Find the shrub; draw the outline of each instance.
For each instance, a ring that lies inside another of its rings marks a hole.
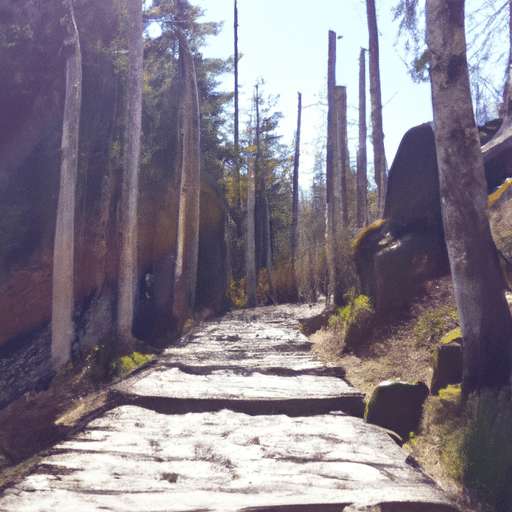
[[[138,352],[134,352],[130,355],[122,356],[114,359],[114,360],[111,364],[111,375],[115,378],[121,378],[127,375],[148,361],[152,359],[152,355],[144,355]]]
[[[328,323],[328,327],[331,332],[324,336],[320,336],[320,340],[314,347],[314,351],[323,358],[327,360],[331,360],[337,357],[344,351],[349,351],[356,352],[361,346],[371,335],[373,324],[374,313],[367,296],[361,295],[356,298],[354,288],[348,295],[349,301],[347,306],[338,309],[335,314],[331,316]]]
[[[231,308],[236,310],[241,309],[247,305],[248,300],[246,290],[246,279],[245,277],[237,281],[230,280],[227,287],[226,294],[229,300],[230,300]]]

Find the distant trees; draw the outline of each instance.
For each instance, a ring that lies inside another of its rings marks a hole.
[[[65,41],[66,63],[66,89],[61,148],[62,153],[60,183],[55,233],[53,262],[52,313],[52,362],[56,369],[71,360],[71,345],[74,338],[73,316],[74,310],[74,284],[75,192],[77,175],[80,114],[82,97],[82,58],[79,35],[75,19],[73,0],[67,0],[68,11],[65,18],[67,37]]]
[[[427,0],[427,39],[429,50],[433,98],[435,133],[440,180],[443,222],[463,340],[463,394],[467,396],[470,392],[487,388],[499,389],[509,384],[512,370],[512,319],[505,295],[505,283],[490,230],[487,214],[487,196],[482,154],[472,108],[464,31],[464,0]]]

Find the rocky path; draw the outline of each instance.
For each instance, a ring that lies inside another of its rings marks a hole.
[[[285,305],[230,313],[219,321],[207,323],[160,356],[152,366],[114,386],[117,407],[88,423],[82,431],[49,450],[34,472],[0,498],[0,511],[101,511],[123,512],[190,511],[315,511],[455,511],[439,488],[408,460],[406,455],[381,428],[364,423],[362,418],[363,395],[343,381],[341,368],[327,368],[310,355],[308,342],[298,329],[298,319],[319,313],[319,307]]]

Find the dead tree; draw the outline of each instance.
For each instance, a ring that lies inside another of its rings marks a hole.
[[[117,320],[117,343],[119,351],[130,351],[133,347],[132,333],[137,274],[137,224],[138,190],[141,135],[143,78],[143,41],[142,6],[140,0],[128,0],[127,5],[129,64],[127,90],[126,125],[124,148],[124,166],[121,205],[121,230],[122,241],[119,274]]]
[[[379,214],[382,213],[384,207],[386,187],[386,164],[384,142],[382,111],[381,89],[379,63],[379,50],[377,22],[375,4],[375,0],[366,0],[369,37],[369,66],[370,88],[371,107],[372,137],[374,153],[374,159],[375,181],[378,188],[378,206]]]
[[[336,150],[337,158],[337,172],[339,179],[339,191],[340,197],[339,204],[339,208],[341,215],[339,228],[345,229],[348,225],[348,204],[347,181],[347,177],[349,170],[348,137],[347,126],[347,91],[345,86],[336,86],[335,91],[336,124],[337,130],[337,146]]]
[[[181,330],[185,322],[192,314],[195,304],[199,241],[200,201],[200,113],[195,66],[193,56],[185,34],[180,28],[176,30],[180,45],[180,57],[182,73],[182,96],[181,107],[182,145],[180,198],[179,207],[177,241],[177,251],[173,311],[173,315],[177,323],[177,329]]]
[[[366,96],[365,49],[361,48],[359,60],[359,140],[357,158],[357,227],[362,228],[368,225],[367,196],[367,157],[366,140],[367,136],[366,115]]]
[[[298,293],[295,264],[296,266],[296,256],[298,245],[298,226],[299,172],[300,150],[301,117],[302,111],[302,96],[300,92],[298,92],[297,127],[296,131],[293,176],[292,205],[291,246],[290,244],[291,264],[292,290],[293,300],[298,300]]]
[[[327,136],[326,171],[326,251],[328,274],[328,285],[327,301],[334,304],[335,287],[338,280],[336,269],[336,257],[335,244],[337,229],[336,217],[337,211],[335,202],[336,190],[335,179],[336,175],[335,171],[336,163],[336,119],[335,98],[336,76],[336,33],[330,29],[328,43],[328,71],[327,75],[328,105]]]
[[[73,316],[74,306],[74,236],[75,214],[75,192],[76,186],[82,82],[82,62],[79,36],[74,14],[73,1],[67,0],[69,10],[66,19],[67,38],[65,42],[67,49],[66,74],[66,86],[61,149],[62,153],[60,181],[55,234],[53,263],[52,306],[52,343],[51,350],[53,367],[57,368],[71,360],[71,346],[74,336]]]

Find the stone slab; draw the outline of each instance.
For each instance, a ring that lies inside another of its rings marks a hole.
[[[338,414],[296,418],[280,415],[255,417],[226,410],[213,413],[194,413],[183,415],[165,415],[134,406],[122,406],[91,422],[83,432],[53,448],[34,473],[17,486],[8,490],[0,502],[0,511],[11,512],[78,510],[82,512],[104,510],[113,512],[234,511],[250,510],[311,511],[321,512],[382,503],[429,503],[423,510],[454,511],[441,492],[429,478],[406,462],[407,455],[379,428],[365,423],[360,419]]]

